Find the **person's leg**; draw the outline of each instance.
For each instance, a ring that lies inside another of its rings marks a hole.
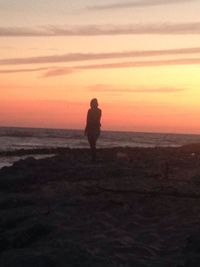
[[[94,135],[90,135],[89,134],[88,139],[90,145],[91,151],[92,162],[95,162],[96,158],[96,143],[97,139]]]
[[[88,140],[91,150],[92,162],[95,162],[96,160],[96,143],[98,138],[100,134],[100,130],[99,129],[95,129],[95,130],[88,133]]]

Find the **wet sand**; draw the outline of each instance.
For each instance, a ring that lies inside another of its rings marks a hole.
[[[196,144],[177,148],[122,148],[102,149],[98,151],[98,161],[94,164],[90,163],[89,149],[66,149],[53,152],[58,154],[51,158],[36,160],[31,157],[17,162],[11,167],[5,167],[0,170],[0,267],[25,267],[78,266],[83,267],[146,266],[177,267],[200,266],[200,145]]]

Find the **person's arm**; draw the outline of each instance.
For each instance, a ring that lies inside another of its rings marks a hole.
[[[101,127],[101,120],[102,112],[100,108],[99,111],[99,123]]]
[[[86,136],[87,134],[88,129],[89,117],[89,111],[88,109],[86,122],[85,132],[84,132]]]

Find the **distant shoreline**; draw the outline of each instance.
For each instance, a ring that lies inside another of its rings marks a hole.
[[[90,147],[86,148],[72,148],[68,147],[60,148],[62,147],[58,147],[56,148],[46,148],[26,149],[18,149],[7,151],[0,151],[0,157],[9,156],[18,156],[31,155],[56,154],[63,154],[76,151],[78,152],[82,151],[83,152],[88,152]],[[143,147],[137,146],[133,147],[123,146],[118,146],[106,148],[98,148],[97,151],[122,151],[147,150],[158,149],[163,150],[176,149],[180,149],[184,150],[189,148],[195,150],[200,148],[200,142],[198,143],[194,143],[178,146],[157,146]]]
[[[0,151],[0,157],[9,156],[18,156],[31,155],[56,154],[60,154],[67,153],[71,151],[73,152],[74,151],[89,151],[89,147],[87,148],[72,148],[68,147],[60,148],[62,147],[58,147],[56,148],[50,148],[22,149],[18,149],[6,151]],[[146,147],[134,146],[136,147],[120,146],[105,148],[98,148],[97,151],[105,151],[109,150],[116,151],[120,150],[118,151],[124,150],[122,151],[129,150],[139,150],[158,149],[164,149],[181,148],[183,149],[188,147],[192,147],[196,148],[196,147],[200,146],[200,143],[195,143],[197,144],[191,144],[179,146],[162,146]]]

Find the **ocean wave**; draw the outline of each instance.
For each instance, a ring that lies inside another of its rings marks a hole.
[[[26,149],[37,148],[60,147],[82,148],[88,146],[87,138],[83,134],[83,130],[50,129],[43,129],[21,128],[13,128],[5,127],[0,129],[0,150]],[[98,141],[98,147],[113,147],[117,146],[126,147],[142,147],[175,146],[179,146],[192,143],[196,143],[200,142],[200,135],[171,134],[151,133],[123,132],[102,131],[101,136]]]

